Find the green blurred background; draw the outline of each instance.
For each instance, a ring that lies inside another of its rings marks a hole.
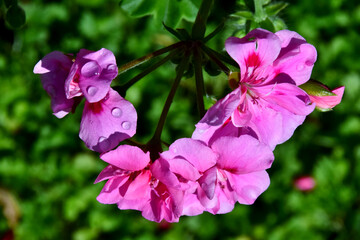
[[[289,141],[277,147],[275,151],[276,159],[270,171],[271,185],[252,206],[238,205],[231,213],[215,216],[207,213],[194,217],[181,217],[179,223],[170,224],[150,222],[142,218],[140,213],[135,211],[119,211],[115,205],[102,205],[95,200],[104,183],[92,184],[97,175],[106,165],[97,154],[86,149],[78,136],[82,106],[73,114],[59,120],[52,115],[49,98],[42,88],[39,77],[32,73],[34,65],[47,53],[56,50],[68,53],[76,53],[81,48],[97,50],[103,47],[109,49],[116,54],[118,66],[176,41],[161,26],[162,19],[171,25],[190,26],[187,22],[193,20],[200,2],[195,0],[178,0],[179,7],[175,13],[164,15],[162,6],[168,1],[160,1],[153,12],[154,16],[135,18],[121,8],[117,0],[72,0],[56,1],[26,0],[18,2],[26,14],[26,24],[21,28],[13,31],[5,21],[6,7],[1,0],[0,24],[0,211],[0,235],[0,239],[70,239],[79,240],[102,239],[296,239],[360,239],[360,98],[360,52],[360,4],[355,0],[288,0],[289,6],[279,15],[290,30],[297,31],[318,49],[318,59],[311,76],[333,88],[342,85],[346,86],[343,102],[332,111],[324,113],[316,112],[312,113]],[[175,65],[168,63],[135,85],[127,92],[126,98],[134,104],[139,114],[138,131],[135,140],[146,142],[153,132],[174,76]],[[163,140],[170,142],[177,138],[190,136],[198,119],[195,102],[194,80],[190,77],[182,80],[167,120]],[[221,19],[234,12],[236,0],[224,2],[216,1],[216,9],[210,16],[208,26],[210,30],[215,28]],[[208,94],[221,97],[228,91],[226,75],[206,76]],[[315,190],[308,192],[301,192],[294,187],[294,179],[306,175],[313,176],[316,182]],[[215,50],[222,50],[224,40],[234,32],[237,21],[233,20],[222,33],[209,43]],[[115,85],[126,81],[146,67],[146,64],[120,76]],[[140,16],[145,15],[140,11],[130,14]]]

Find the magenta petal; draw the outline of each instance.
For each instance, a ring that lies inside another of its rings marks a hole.
[[[118,168],[112,165],[109,165],[103,169],[96,179],[94,183],[95,184],[102,181],[109,179],[116,175],[116,170],[120,170]]]
[[[274,65],[273,71],[279,73],[284,73],[289,75],[296,83],[296,85],[300,85],[304,83],[309,80],[312,70],[314,64],[317,58],[317,52],[315,47],[305,41],[305,39],[295,32],[287,30],[283,30],[276,33],[276,35],[280,38],[281,42],[282,48],[277,60],[274,62],[273,67]]]
[[[105,152],[115,147],[122,141],[133,136],[136,132],[137,116],[136,110],[131,103],[124,99],[114,90],[110,89],[108,97],[97,103],[90,103],[86,101],[80,126],[80,130],[79,137],[85,142],[86,146],[92,150],[100,152]]]
[[[73,99],[67,99],[66,97],[64,88],[65,80],[67,77],[72,64],[71,58],[64,54],[58,51],[55,51],[48,54],[35,65],[34,69],[34,73],[41,74],[41,79],[42,85],[45,90],[51,98],[51,106],[55,116],[61,118],[68,114],[75,107],[75,103]]]
[[[138,171],[142,170],[149,164],[150,160],[150,156],[149,152],[145,153],[139,148],[134,146],[126,145],[120,145],[114,150],[104,153],[99,157],[106,162],[119,168],[123,170],[132,171]]]
[[[275,104],[283,108],[292,113],[299,115],[303,115],[305,116],[309,114],[314,110],[314,106],[312,105],[309,97],[306,92],[301,89],[294,84],[284,83],[269,85],[263,86],[259,86],[256,90],[261,97],[262,94],[264,100],[272,105]]]
[[[186,194],[184,197],[184,205],[182,215],[193,216],[201,214],[204,210],[204,206],[202,205],[197,197],[197,195],[193,194]]]
[[[149,199],[150,195],[150,186],[151,174],[149,170],[145,170],[140,173],[133,179],[131,181],[125,192],[122,193],[120,189],[120,193],[125,199],[129,200],[134,199]]]
[[[264,192],[268,187],[270,183],[270,179],[266,171],[260,171],[244,174],[228,174],[229,180],[232,187],[236,192],[238,196],[238,202],[242,204],[253,204],[260,194]]]
[[[200,174],[196,168],[188,161],[182,158],[173,158],[173,159],[169,161],[170,165],[170,169],[172,172],[181,176],[186,180],[195,181],[200,178],[201,175]]]
[[[224,137],[220,138],[214,142],[211,146],[212,149],[219,154],[219,158],[217,164],[218,168],[229,171],[229,172],[238,174],[242,173],[246,173],[263,170],[269,168],[274,160],[274,156],[270,148],[266,145],[260,142],[256,139],[247,135],[243,135],[238,138],[232,137]]]
[[[248,75],[253,73],[252,70],[249,72],[250,69],[254,69],[260,73],[262,69],[263,69],[270,65],[276,59],[279,54],[281,47],[281,43],[279,38],[275,34],[263,29],[258,28],[253,30],[247,34],[244,38],[231,37],[226,40],[225,45],[226,50],[231,57],[239,64],[241,72],[241,79],[243,80]]]
[[[81,56],[82,62],[87,61],[80,65],[80,75],[79,86],[81,90],[88,102],[92,103],[97,102],[104,98],[110,89],[110,85],[113,79],[117,76],[118,70],[115,57],[113,53],[106,49],[103,48],[98,51],[89,53]]]
[[[107,204],[113,204],[118,202],[122,197],[119,192],[119,188],[122,184],[128,180],[128,176],[117,176],[108,180],[100,193],[97,198],[97,199],[100,203]]]
[[[181,156],[191,163],[198,171],[203,172],[216,164],[217,155],[208,147],[200,141],[188,138],[177,139],[173,144],[170,145],[169,150],[171,152],[175,155]]]
[[[168,187],[173,187],[180,188],[180,183],[175,174],[170,171],[170,166],[167,160],[164,159],[160,157],[160,158],[153,162],[153,163],[150,167],[151,172],[153,177],[157,179]]]
[[[215,192],[216,183],[217,177],[217,169],[216,167],[212,167],[212,168],[206,171],[203,175],[198,181],[198,182],[200,186],[203,190],[208,199],[213,199]]]

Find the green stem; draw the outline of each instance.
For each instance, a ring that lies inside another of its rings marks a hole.
[[[150,66],[143,71],[127,82],[124,85],[120,86],[121,92],[126,92],[129,87],[130,89],[130,87],[148,74],[150,73],[162,65],[166,62],[170,60],[172,57],[178,53],[179,52],[175,50],[170,53],[165,57],[159,61]]]
[[[207,19],[210,13],[211,8],[213,1],[214,0],[203,0],[200,7],[195,21],[192,28],[192,38],[198,40],[203,39],[206,29],[206,25]]]
[[[171,89],[167,98],[160,117],[157,127],[153,136],[150,140],[146,145],[146,149],[144,150],[150,151],[150,156],[152,160],[156,160],[159,156],[159,152],[163,151],[162,150],[161,143],[161,135],[165,122],[168,113],[174,97],[179,84],[185,70],[189,62],[189,58],[190,54],[187,50],[184,57],[181,61],[177,69],[177,74]]]
[[[216,29],[204,38],[203,43],[205,43],[211,39],[221,31],[222,31],[222,28],[223,30],[225,20],[223,20],[220,24],[220,25],[216,27]]]
[[[127,71],[128,70],[140,65],[141,64],[155,57],[170,51],[178,48],[183,45],[183,42],[178,42],[169,46],[156,51],[146,55],[142,57],[129,62],[119,67],[118,72],[119,72],[118,75],[119,75]]]
[[[202,55],[199,48],[195,46],[194,53],[193,57],[194,55],[193,63],[195,72],[196,88],[196,92],[198,109],[200,116],[201,119],[205,114],[205,110],[203,97],[204,93],[204,82],[202,68]]]
[[[230,71],[230,69],[222,63],[222,62],[214,52],[213,50],[203,45],[202,44],[202,49],[210,58],[213,62],[217,64],[222,71],[226,74],[229,75]]]

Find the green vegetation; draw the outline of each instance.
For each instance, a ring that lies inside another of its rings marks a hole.
[[[289,141],[277,147],[275,151],[275,161],[270,171],[271,185],[252,206],[239,205],[229,214],[213,216],[207,213],[194,217],[181,217],[179,223],[170,224],[150,222],[142,218],[140,213],[135,211],[119,211],[115,205],[102,205],[95,200],[104,183],[93,185],[93,181],[106,164],[99,159],[98,154],[87,149],[78,137],[81,109],[63,119],[58,119],[51,114],[50,100],[41,85],[40,78],[32,73],[34,65],[47,53],[56,50],[68,53],[76,53],[81,48],[97,50],[103,47],[114,52],[119,66],[170,44],[177,40],[163,28],[162,21],[169,26],[188,29],[195,17],[201,1],[191,0],[177,0],[175,6],[166,6],[173,14],[163,10],[165,4],[173,1],[155,1],[163,4],[145,4],[153,1],[133,1],[123,0],[119,6],[119,0],[0,1],[0,207],[11,211],[0,211],[0,238],[13,229],[16,239],[36,240],[41,239],[70,239],[79,240],[102,239],[236,239],[240,240],[257,239],[310,239],[356,239],[360,234],[360,74],[359,53],[360,5],[354,0],[290,0],[285,4],[265,8],[264,12],[244,8],[244,1],[215,1],[214,10],[209,17],[207,32],[211,32],[227,17],[232,14],[231,20],[226,21],[224,30],[208,42],[215,49],[222,50],[225,39],[233,34],[240,36],[247,28],[260,27],[276,30],[285,27],[298,32],[318,49],[318,59],[311,76],[332,88],[342,85],[346,86],[343,102],[329,113],[313,112]],[[133,103],[139,113],[138,132],[135,140],[145,142],[151,138],[175,74],[175,65],[167,63],[129,89],[125,97]],[[182,80],[169,114],[162,138],[169,143],[180,137],[189,137],[194,129],[194,125],[198,120],[194,77],[189,73],[188,78]],[[227,76],[222,74],[215,76],[205,75],[207,95],[220,98],[228,91]],[[317,185],[312,192],[302,192],[294,188],[294,179],[304,175],[314,176]],[[11,5],[24,10],[26,17],[26,25],[6,14]],[[120,75],[113,85],[125,82],[148,66],[151,62]],[[263,14],[280,15],[262,18]]]

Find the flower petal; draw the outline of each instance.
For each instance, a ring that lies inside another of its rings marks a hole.
[[[124,99],[114,90],[110,89],[108,96],[98,103],[90,103],[86,101],[80,126],[80,130],[79,137],[85,142],[86,146],[92,150],[100,152],[105,152],[113,148],[125,139],[129,138],[135,134],[137,121],[137,114],[135,109],[131,103]]]
[[[101,154],[100,158],[106,162],[119,168],[123,170],[132,171],[138,171],[142,170],[149,164],[150,160],[150,154],[149,152],[145,153],[139,148],[134,146],[126,145],[120,145],[114,150]]]
[[[279,39],[275,34],[263,29],[258,28],[251,31],[243,38],[239,38],[233,37],[228,38],[225,43],[225,48],[229,55],[239,64],[241,72],[241,80],[244,80],[248,76],[254,73],[258,75],[268,66],[272,64],[279,54],[281,47],[281,43]]]
[[[200,141],[188,138],[183,138],[177,140],[169,146],[169,151],[173,153],[176,156],[181,156],[192,164],[199,172],[204,172],[208,169],[216,164],[217,155],[208,147],[204,143]]]
[[[317,52],[314,46],[308,43],[307,43],[305,39],[295,32],[287,30],[283,30],[275,33],[281,40],[281,51],[278,57],[273,64],[273,71],[276,76],[276,73],[284,73],[289,75],[296,83],[296,85],[300,85],[304,83],[309,80],[312,70],[314,64],[317,58]]]
[[[212,149],[219,154],[219,158],[217,163],[217,167],[232,173],[240,174],[263,170],[269,168],[274,160],[274,156],[270,148],[266,145],[260,142],[256,139],[248,135],[243,135],[237,138],[235,137],[224,137],[220,138],[214,142],[211,146]]]
[[[63,117],[73,110],[76,106],[76,102],[72,99],[67,99],[65,94],[64,85],[70,69],[72,65],[72,62],[70,57],[58,51],[55,51],[48,54],[36,64],[33,70],[35,74],[41,74],[41,79],[42,85],[45,90],[51,98],[51,106],[55,116],[59,118]]]
[[[253,204],[260,194],[266,190],[270,184],[270,180],[268,175],[266,171],[260,171],[244,174],[228,174],[229,180],[232,187],[236,192],[238,197],[238,202],[242,204]]]
[[[311,101],[315,103],[317,108],[323,109],[326,110],[331,109],[340,103],[344,92],[345,87],[344,86],[336,88],[330,92],[337,94],[334,96],[314,96],[310,95],[310,97]]]

